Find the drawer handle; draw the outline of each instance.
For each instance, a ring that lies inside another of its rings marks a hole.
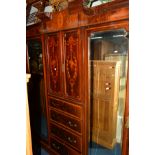
[[[111,84],[112,83],[106,82],[105,85],[107,86]]]
[[[107,87],[105,88],[107,92],[109,90],[112,88],[110,87]]]
[[[66,107],[65,106],[61,106],[62,110],[66,111]]]
[[[56,103],[53,101],[50,103],[54,106],[56,106]]]
[[[72,126],[77,127],[77,124],[73,124],[70,120],[68,123],[70,127],[74,127]]]
[[[76,140],[71,139],[71,137],[68,137],[68,141],[71,143],[72,143],[76,144]]]
[[[60,148],[60,146],[58,146],[54,143],[52,143],[52,146],[57,150],[61,149]]]

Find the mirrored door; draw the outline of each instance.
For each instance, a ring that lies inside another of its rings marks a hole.
[[[88,138],[88,142],[89,150],[88,148],[89,155],[121,155],[122,139],[123,121],[125,104],[126,90],[126,83],[128,63],[128,33],[123,29],[114,30],[101,32],[91,33],[89,40],[89,84],[89,95],[88,130],[89,135]]]
[[[32,38],[34,39],[30,39],[27,41],[28,55],[29,68],[31,76],[30,80],[28,84],[28,95],[30,114],[30,122],[31,126],[32,140],[33,150],[37,149],[36,148],[36,146],[40,139],[47,141],[48,139],[47,117],[46,104],[45,90],[45,86],[43,66],[43,58],[42,47],[42,43],[40,38]]]

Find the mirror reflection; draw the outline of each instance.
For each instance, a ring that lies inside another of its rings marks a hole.
[[[43,67],[43,61],[42,44],[41,39],[30,39],[32,40],[28,40],[27,44],[28,48],[28,55],[30,70],[31,77],[29,82],[28,85],[28,95],[30,114],[30,120],[32,136],[32,142],[33,148],[35,151],[37,142],[38,137],[40,137],[44,140],[48,140],[47,120],[46,104],[45,91],[45,85]]]
[[[86,7],[91,8],[89,7],[93,7],[103,4],[108,3],[113,1],[115,0],[83,0],[83,5]]]
[[[100,32],[91,33],[89,40],[89,100],[88,129],[89,135],[88,139],[89,147],[89,155],[121,155],[122,138],[123,124],[123,120],[125,104],[126,88],[126,81],[128,62],[128,34],[123,28],[118,30],[114,30],[110,31]]]

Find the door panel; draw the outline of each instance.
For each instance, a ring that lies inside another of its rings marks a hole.
[[[79,31],[75,30],[72,31],[69,31],[64,33],[64,42],[65,60],[65,96],[80,100],[79,99],[81,98],[80,92],[81,94],[81,51],[79,47],[80,47],[80,38]]]
[[[62,94],[62,84],[61,80],[62,82],[61,69],[61,53],[60,46],[59,33],[55,33],[55,34],[48,35],[47,38],[47,52],[48,50],[47,54],[48,68],[47,67],[48,71],[48,93],[51,94],[55,94],[59,95]]]

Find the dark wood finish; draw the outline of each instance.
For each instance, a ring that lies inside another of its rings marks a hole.
[[[53,125],[51,122],[51,134],[57,137],[63,141],[67,144],[69,145],[78,151],[80,151],[81,153],[82,148],[81,137],[74,134],[68,131],[64,128],[59,127],[53,123]]]
[[[75,131],[79,133],[81,133],[81,123],[80,121],[75,119],[76,118],[72,118],[60,113],[53,110],[50,110],[51,121],[55,121],[57,123],[66,127]]]
[[[77,13],[73,14],[69,14],[68,10],[64,10],[58,13],[59,12],[56,12],[51,14],[51,16],[53,20],[51,22],[50,20],[46,22],[46,31],[48,32],[52,32],[61,30],[69,28],[77,28],[78,26],[78,15]]]
[[[62,68],[61,61],[61,56],[60,43],[59,34],[57,33],[53,34],[51,34],[47,36],[46,41],[47,52],[48,51],[46,54],[47,56],[47,64],[48,80],[48,92],[49,94],[53,94],[62,95],[62,77],[61,73]]]
[[[56,108],[56,110],[58,110],[62,112],[66,112],[65,113],[75,117],[81,118],[82,113],[81,108],[80,106],[76,105],[66,102],[55,99],[50,99],[49,101],[49,105],[54,108]]]
[[[92,32],[112,30],[123,28],[128,31],[129,9],[129,4],[128,0],[118,0],[89,9],[83,8],[81,0],[74,0],[68,4],[68,8],[62,11],[51,13],[50,18],[52,20],[42,20],[41,23],[26,27],[26,34],[27,38],[33,38],[42,35],[42,42],[46,44],[43,46],[44,66],[45,90],[47,105],[47,111],[48,129],[51,134],[48,138],[48,142],[46,143],[51,153],[55,155],[62,154],[65,152],[69,155],[88,155],[88,90],[89,86],[88,81],[88,53],[89,49],[88,44],[88,38]],[[70,143],[64,135],[71,136]],[[74,128],[72,124],[77,124],[79,128]],[[72,143],[75,139],[78,140],[76,144]],[[62,152],[59,151],[58,146],[62,148]],[[56,71],[58,67],[58,74]],[[35,3],[38,0],[34,0]],[[70,121],[70,124],[66,123]],[[30,5],[34,2],[30,3]],[[124,150],[125,148],[123,144]]]

